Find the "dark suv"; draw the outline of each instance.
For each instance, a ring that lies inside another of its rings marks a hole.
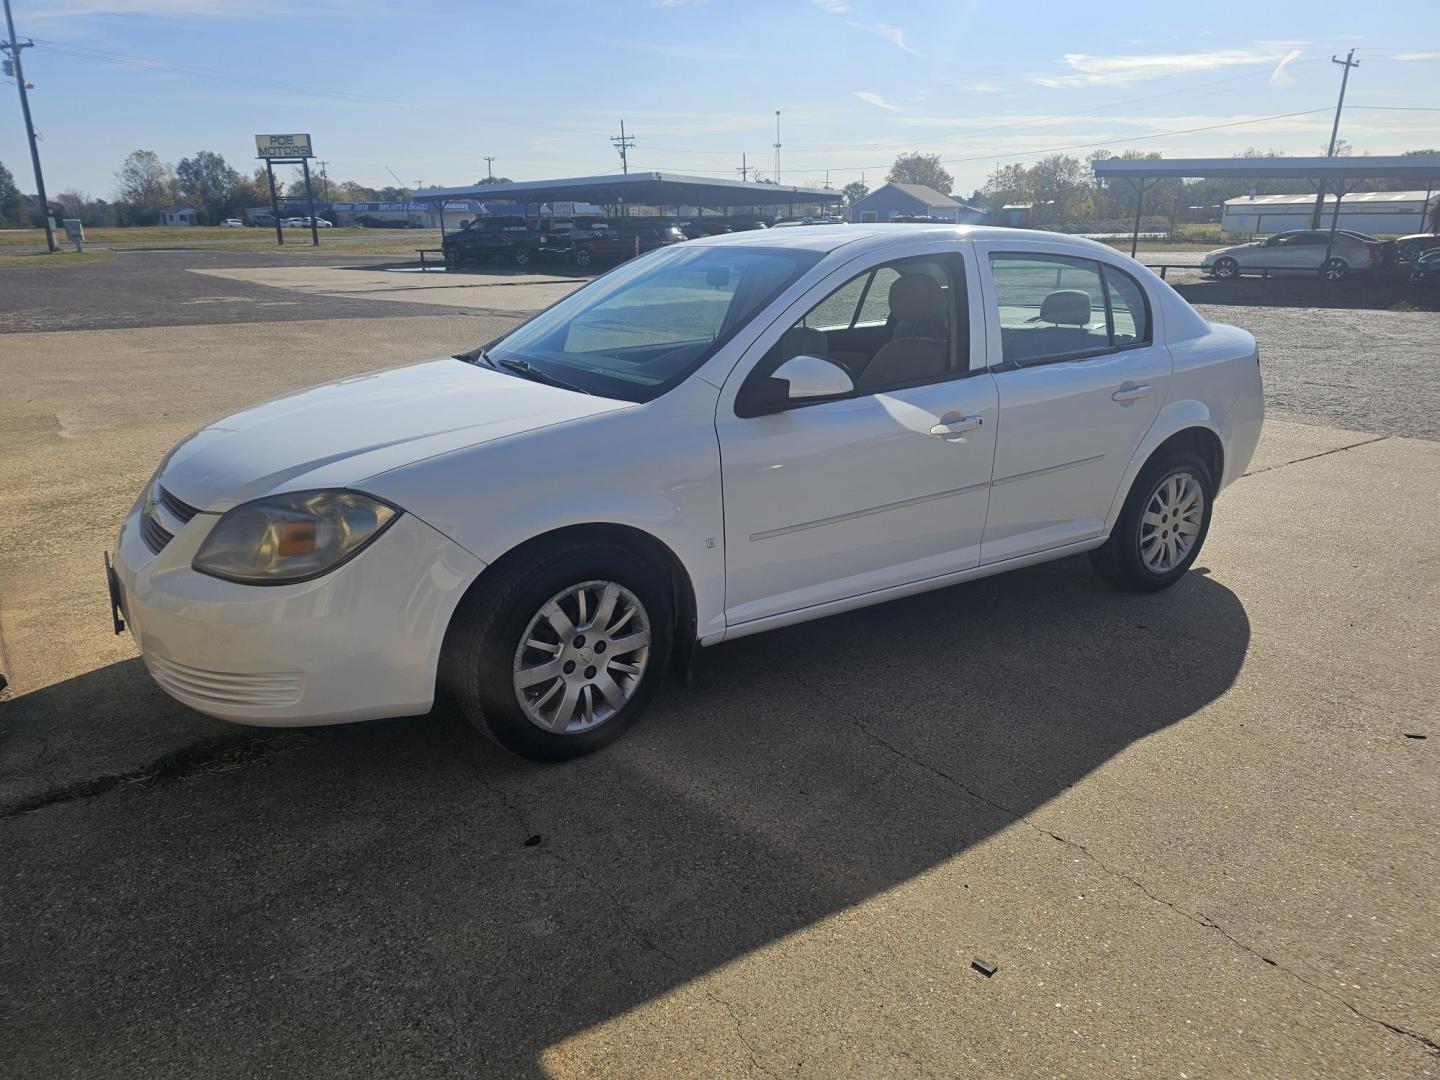
[[[530,265],[540,244],[540,232],[522,218],[505,217],[472,220],[464,223],[459,231],[448,234],[441,243],[446,266],[456,266],[471,262],[489,261],[498,258],[522,267]]]
[[[665,224],[620,224],[573,231],[565,234],[552,234],[546,241],[546,249],[580,267],[586,267],[600,263],[619,262],[656,249],[684,241],[686,237],[676,226]]]

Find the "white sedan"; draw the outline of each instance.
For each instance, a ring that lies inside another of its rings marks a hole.
[[[464,354],[340,380],[247,409],[194,433],[168,454],[122,525],[111,582],[117,625],[127,621],[152,676],[170,695],[202,712],[249,725],[310,725],[422,713],[447,686],[470,718],[517,754],[559,760],[603,746],[639,718],[668,669],[699,647],[1084,551],[1108,579],[1134,590],[1161,590],[1184,576],[1202,547],[1218,491],[1243,473],[1261,434],[1262,394],[1256,343],[1246,331],[1207,322],[1159,278],[1111,248],[1075,237],[992,228],[880,224],[730,234],[667,247],[620,266],[498,339]]]

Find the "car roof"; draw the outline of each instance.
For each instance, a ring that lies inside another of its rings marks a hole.
[[[688,242],[689,245],[716,246],[736,246],[747,245],[774,248],[790,248],[826,252],[854,244],[858,251],[883,247],[890,243],[929,239],[937,240],[1009,240],[1023,242],[1062,242],[1067,246],[1082,246],[1113,255],[1118,251],[1114,247],[1073,235],[1038,230],[985,226],[921,223],[866,223],[862,224],[820,224],[803,227],[775,228],[702,237]]]

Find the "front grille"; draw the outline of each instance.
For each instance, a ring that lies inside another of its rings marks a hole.
[[[163,528],[147,510],[141,517],[140,524],[140,529],[143,540],[152,553],[159,554],[173,538],[172,534]]]
[[[184,523],[189,521],[201,511],[183,502],[162,486],[159,486],[158,502],[172,515]]]
[[[249,707],[276,707],[290,705],[299,700],[303,689],[304,675],[298,672],[246,673],[219,672],[190,666],[155,655],[148,655],[146,659],[151,675],[162,688],[181,699],[192,699],[218,705]]]

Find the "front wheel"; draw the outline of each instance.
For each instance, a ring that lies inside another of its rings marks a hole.
[[[462,606],[448,646],[451,685],[469,721],[516,754],[536,761],[555,762],[592,752],[614,740],[640,718],[663,678],[672,645],[673,606],[665,578],[627,548],[601,543],[566,550],[542,552],[505,568]]]
[[[1321,275],[1325,280],[1336,281],[1340,280],[1346,276],[1349,269],[1348,264],[1341,258],[1330,258],[1321,269]]]
[[[1424,251],[1421,243],[1412,241],[1407,243],[1400,248],[1398,252],[1398,257],[1401,262],[1413,262],[1417,260]]]
[[[1219,280],[1229,280],[1238,277],[1239,271],[1238,263],[1235,259],[1226,257],[1216,261],[1212,269],[1213,276]]]
[[[586,268],[590,267],[593,262],[593,252],[587,247],[577,247],[573,254],[573,260],[575,265],[579,267]]]
[[[532,255],[528,248],[522,246],[516,248],[513,253],[513,260],[516,266],[523,268],[529,266],[532,260]]]
[[[1138,591],[1158,591],[1170,587],[1184,575],[1197,558],[1209,529],[1215,484],[1208,467],[1198,455],[1188,451],[1179,451],[1147,464],[1135,482],[1109,538],[1103,546],[1090,552],[1091,565],[1105,578],[1115,584]]]
[[[459,249],[451,247],[443,249],[444,261],[447,267],[455,267],[461,265],[463,261],[462,254]]]

